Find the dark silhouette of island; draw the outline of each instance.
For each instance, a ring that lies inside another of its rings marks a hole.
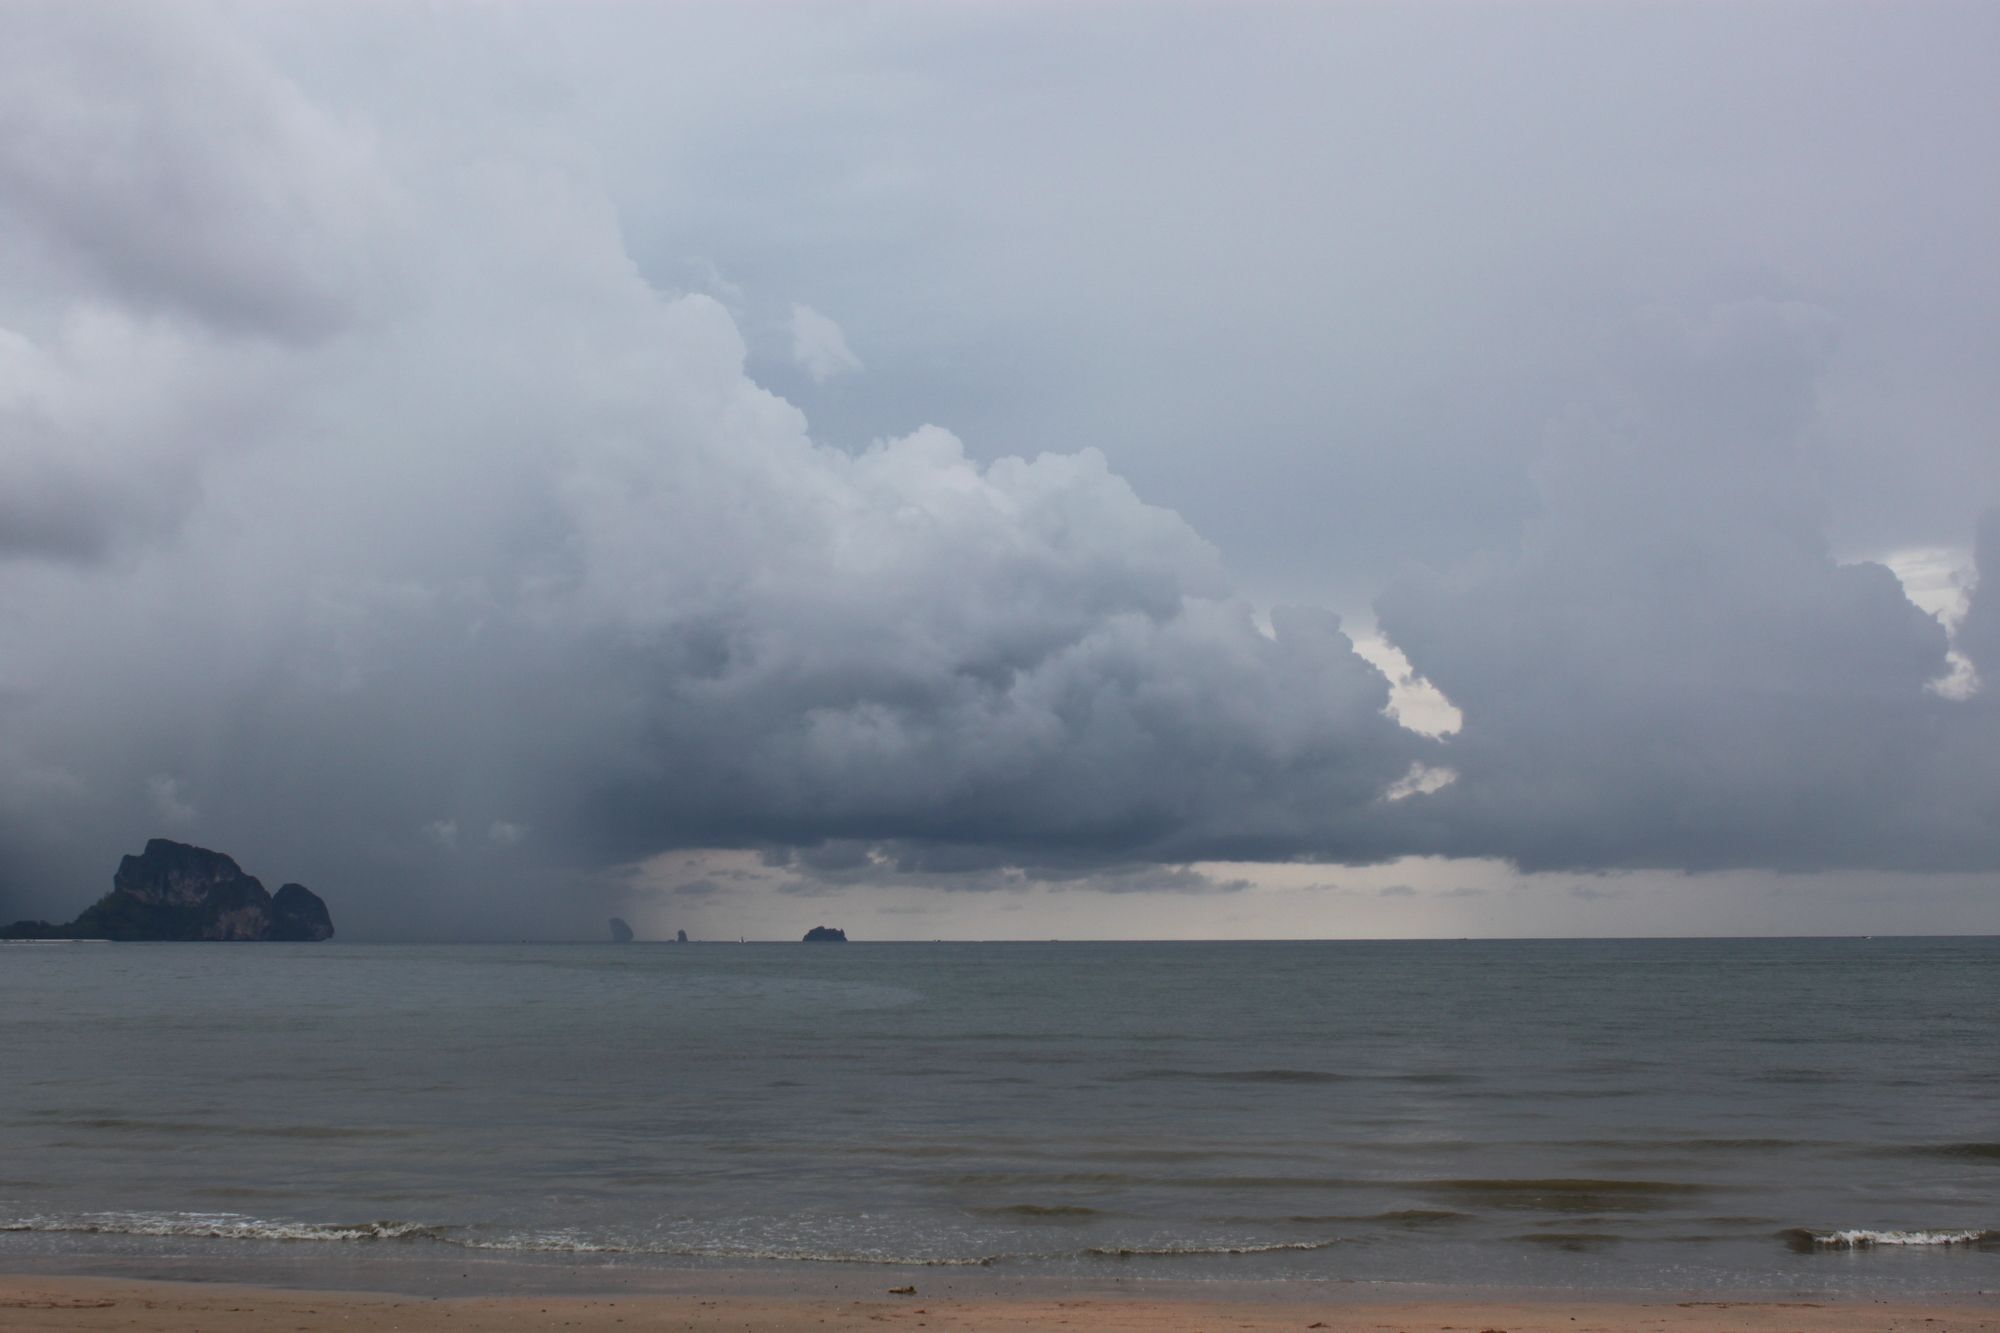
[[[676,938],[674,942],[684,944],[690,942],[686,930],[682,929],[676,932]]]
[[[634,933],[631,927],[621,918],[614,917],[609,919],[609,928],[612,940],[618,943],[630,943],[634,938]]]
[[[807,932],[803,938],[803,942],[848,942],[843,929],[817,926]]]
[[[285,883],[274,896],[225,854],[164,839],[151,839],[141,855],[122,858],[111,891],[65,926],[27,920],[0,928],[0,940],[97,939],[124,941],[242,941],[315,942],[332,938],[334,928],[324,901],[299,883]]]

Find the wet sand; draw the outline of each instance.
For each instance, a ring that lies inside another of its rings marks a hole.
[[[777,1297],[716,1292],[578,1297],[421,1298],[348,1292],[312,1292],[204,1283],[145,1282],[101,1278],[0,1276],[0,1327],[11,1333],[81,1330],[148,1330],[154,1333],[316,1333],[320,1330],[399,1330],[405,1333],[566,1329],[606,1333],[639,1329],[684,1330],[694,1333],[832,1333],[918,1328],[980,1333],[1065,1329],[1205,1333],[1320,1329],[1330,1333],[1651,1333],[1655,1330],[1758,1333],[1965,1333],[2000,1330],[2000,1306],[1839,1301],[1559,1301],[1283,1302],[1154,1298],[1150,1295],[966,1299],[909,1294]]]

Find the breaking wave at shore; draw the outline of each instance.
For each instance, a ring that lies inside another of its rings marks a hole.
[[[910,1267],[986,1267],[1011,1260],[1058,1259],[1117,1259],[1222,1256],[1326,1249],[1344,1242],[1338,1238],[1314,1241],[1088,1246],[1066,1251],[965,1256],[887,1253],[863,1250],[822,1250],[796,1246],[651,1242],[598,1237],[569,1230],[484,1237],[467,1228],[394,1220],[347,1223],[315,1223],[264,1219],[233,1213],[100,1213],[68,1217],[34,1216],[0,1220],[0,1232],[92,1235],[278,1242],[367,1243],[410,1241],[430,1242],[468,1250],[527,1254],[624,1255],[717,1260],[863,1264]]]
[[[1979,1229],[1944,1229],[1876,1230],[1859,1228],[1828,1231],[1796,1229],[1784,1233],[1787,1240],[1797,1248],[1833,1250],[1860,1250],[1883,1248],[1967,1246],[1976,1247],[2000,1246],[2000,1231]]]
[[[405,1221],[375,1221],[351,1223],[308,1223],[268,1220],[232,1213],[95,1213],[67,1217],[33,1216],[0,1220],[0,1232],[175,1237],[235,1240],[350,1242],[397,1240],[447,1240],[449,1228]]]
[[[1066,1249],[961,1255],[925,1254],[738,1241],[600,1236],[572,1229],[491,1235],[478,1228],[401,1220],[378,1220],[340,1223],[266,1219],[238,1213],[168,1212],[104,1212],[65,1216],[35,1215],[0,1219],[0,1234],[15,1233],[291,1243],[363,1243],[426,1242],[463,1250],[530,1255],[625,1256],[708,1261],[827,1263],[914,1267],[987,1267],[1010,1262],[1200,1258],[1315,1252],[1367,1241],[1358,1235],[1282,1240],[1226,1239],[1095,1244]],[[2000,1249],[2000,1229],[1814,1229],[1789,1228],[1777,1235],[1795,1253],[1945,1248]],[[1570,1247],[1613,1243],[1624,1238],[1610,1233],[1537,1233],[1514,1239]]]

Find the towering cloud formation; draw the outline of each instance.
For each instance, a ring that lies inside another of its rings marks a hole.
[[[633,271],[599,189],[563,161],[377,137],[320,112],[226,33],[154,15],[131,29],[15,11],[36,41],[4,44],[26,79],[4,80],[9,264],[40,275],[37,305],[10,313],[8,405],[6,776],[8,910],[37,910],[162,803],[248,856],[283,843],[328,884],[475,883],[531,885],[678,846],[810,844],[832,836],[958,847],[976,863],[1342,847],[1356,820],[1411,763],[1411,738],[1382,715],[1387,685],[1324,613],[1282,611],[1268,632],[1230,592],[1216,553],[1173,513],[1143,504],[1094,451],[973,464],[953,435],[932,426],[851,454],[814,443],[799,412],[749,379],[737,326],[711,298],[657,293]],[[822,360],[845,345],[812,323]],[[482,844],[436,832],[504,829]]]

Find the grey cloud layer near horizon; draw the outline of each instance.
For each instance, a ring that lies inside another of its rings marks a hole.
[[[550,934],[633,893],[632,868],[669,851],[747,850],[802,894],[906,888],[1240,895],[1250,881],[1200,864],[1498,856],[1530,869],[2000,870],[1995,694],[1942,695],[1948,647],[2000,674],[1996,572],[1950,637],[1882,565],[1842,557],[1840,532],[1961,545],[1967,503],[2000,503],[2000,475],[1967,440],[1939,433],[1924,456],[1963,472],[1947,510],[1905,486],[1874,528],[1829,478],[1875,475],[1855,432],[1939,381],[1924,428],[1962,419],[1983,391],[1940,362],[1914,384],[1870,376],[1922,352],[1887,305],[1931,291],[1929,272],[1881,278],[1871,306],[1842,250],[1795,278],[1686,282],[1581,256],[1559,309],[1507,305],[1477,255],[1416,212],[1442,277],[1411,309],[1487,322],[1439,329],[1432,366],[1400,369],[1402,408],[1358,382],[1424,342],[1281,222],[1272,256],[1234,196],[1123,238],[1094,209],[1158,183],[1123,158],[1054,217],[1099,130],[1051,150],[1032,180],[1008,141],[976,180],[946,150],[987,141],[952,115],[864,151],[847,132],[922,105],[1003,18],[904,16],[883,33],[799,10],[775,29],[719,10],[631,17],[634,37],[684,36],[715,58],[693,88],[661,92],[663,177],[632,166],[649,121],[606,14],[341,18],[316,9],[17,5],[0,18],[0,915],[66,915],[149,833],[218,845],[264,878],[338,886],[361,935]],[[1382,18],[1165,19],[1142,38],[1161,72],[1202,67],[1197,30],[1265,60],[1304,22],[1306,67],[1418,38]],[[1352,610],[1363,587],[1386,634],[1465,714],[1457,735],[1419,736],[1385,716],[1391,686],[1319,601]],[[1038,300],[965,257],[997,234],[1108,290],[1049,294],[1044,344],[1002,356],[993,341]],[[1267,265],[1285,253],[1350,304],[1310,327]],[[1135,84],[1125,140],[1161,151],[1185,125]],[[1967,295],[1939,318],[1973,330],[1991,262],[1966,233]],[[1302,70],[1286,65],[1245,117],[1311,106]],[[1422,398],[1452,377],[1494,409],[1483,428]],[[1315,161],[1305,137],[1232,179],[1264,186]],[[1551,213],[1546,235],[1504,238],[1497,271],[1557,242],[1579,219]],[[1458,41],[1569,45],[1464,15]],[[1197,163],[1258,129],[1216,122],[1181,147]],[[1245,245],[1241,287],[1219,286],[1206,245]],[[1391,413],[1408,451],[1339,445]],[[411,64],[452,43],[465,71],[424,85]],[[349,57],[385,24],[406,42],[379,68]],[[751,163],[823,206],[806,210],[743,179]],[[1263,300],[1262,364],[1227,345]],[[1080,387],[1043,364],[1069,346],[1101,379]],[[991,70],[962,93],[1005,108],[1018,91]],[[1308,335],[1324,383],[1266,340]],[[731,880],[691,870],[682,899],[726,899]],[[1099,17],[1060,29],[1078,56],[1108,39]],[[1522,347],[1479,352],[1516,315],[1534,326]],[[884,281],[880,245],[902,246],[914,284]],[[733,207],[741,247],[718,260],[712,226]],[[1413,125],[1406,172],[1439,150],[1434,129]],[[1203,449],[1170,417],[1197,390]],[[1441,38],[1432,73],[1485,60]],[[780,35],[761,71],[740,65],[755,34]],[[1483,493],[1457,516],[1440,468]],[[1863,257],[1906,233],[1871,217]],[[969,423],[927,424],[922,404],[965,407]],[[1950,197],[1975,215],[1993,195],[1973,182]],[[826,124],[797,121],[802,99],[832,99]],[[1511,106],[1501,120],[1539,126],[1552,110]],[[1292,209],[1325,207],[1315,175]],[[673,253],[698,280],[662,281]]]
[[[1814,384],[1833,336],[1828,312],[1798,303],[1753,300],[1686,314],[1653,311],[1633,332],[1636,369],[1602,402],[1559,423],[1541,466],[1545,505],[1517,552],[1447,570],[1411,572],[1378,600],[1381,625],[1472,719],[1449,749],[1460,780],[1425,801],[1440,851],[1504,856],[1526,869],[1618,867],[1993,869],[2000,858],[1993,695],[1947,698],[1937,687],[1951,672],[1946,625],[1917,607],[1885,565],[1835,560],[1807,476],[1801,440],[1815,416]],[[1972,598],[1982,620],[1999,577]]]

